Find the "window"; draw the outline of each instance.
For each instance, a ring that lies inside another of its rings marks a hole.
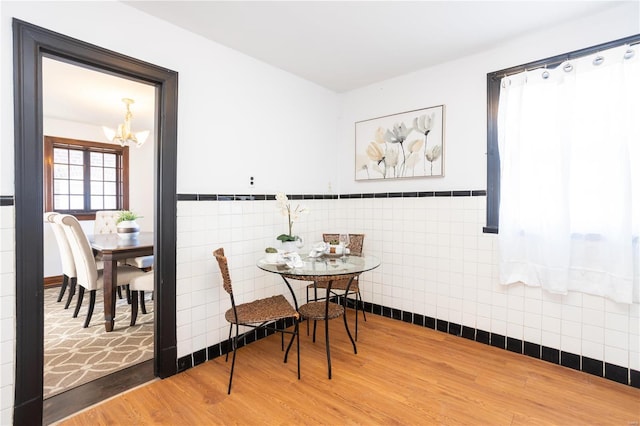
[[[44,202],[46,211],[55,211],[74,215],[80,219],[90,220],[95,218],[95,210],[117,210],[128,209],[128,147],[101,143],[56,137],[44,136],[45,175]]]
[[[500,93],[501,81],[503,77],[513,75],[526,70],[532,70],[542,68],[554,68],[567,60],[580,57],[610,48],[627,44],[634,44],[640,42],[640,35],[633,36],[560,55],[497,71],[487,74],[487,190],[486,225],[483,230],[486,233],[498,233],[500,194],[500,158],[498,150],[498,108]]]
[[[552,293],[564,294],[574,291],[606,297],[621,303],[640,302],[640,252],[638,243],[640,235],[640,123],[640,48],[640,36],[544,61],[489,75],[489,135],[488,192],[487,231],[498,232],[500,280],[502,284],[522,283],[543,288]]]

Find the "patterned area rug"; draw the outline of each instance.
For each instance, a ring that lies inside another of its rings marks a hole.
[[[106,333],[104,324],[102,291],[97,292],[94,311],[89,328],[83,328],[89,303],[89,293],[85,294],[82,307],[77,318],[72,318],[77,298],[77,293],[68,310],[63,309],[68,290],[60,303],[55,302],[60,288],[49,288],[44,291],[45,316],[44,337],[44,395],[45,399],[130,366],[153,358],[154,332],[154,320],[153,303],[150,293],[145,295],[147,314],[143,314],[140,308],[135,326],[130,328],[131,306],[127,304],[126,298],[116,300],[116,319],[113,332]]]

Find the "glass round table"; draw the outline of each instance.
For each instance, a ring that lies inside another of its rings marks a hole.
[[[356,344],[350,332],[346,316],[347,295],[354,278],[363,273],[377,268],[381,263],[377,257],[371,256],[336,256],[324,255],[317,257],[303,257],[295,261],[269,263],[262,259],[256,264],[262,270],[280,275],[291,293],[296,310],[307,320],[325,320],[325,334],[328,370],[328,376],[331,380],[331,367],[328,319],[336,318],[342,315],[347,333],[357,355],[357,349]],[[323,303],[324,311],[320,310],[317,300],[299,306],[289,279],[314,282],[314,294],[318,294],[315,288],[318,282],[326,282],[325,299]],[[331,286],[333,282],[339,280],[348,280],[345,293],[344,303],[340,305],[331,301]]]

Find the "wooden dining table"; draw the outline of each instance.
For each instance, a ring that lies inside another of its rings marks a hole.
[[[109,332],[113,330],[115,318],[115,314],[116,292],[114,291],[117,284],[117,265],[119,260],[154,254],[154,232],[140,232],[138,236],[133,238],[122,238],[117,233],[88,235],[88,237],[91,247],[104,263],[103,281],[104,309],[105,330]]]

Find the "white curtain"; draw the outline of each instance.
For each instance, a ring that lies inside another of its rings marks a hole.
[[[500,278],[503,284],[521,282],[561,294],[576,291],[608,297],[617,302],[630,303],[639,301],[638,239],[640,226],[640,46],[622,46],[566,62],[554,69],[539,69],[505,77],[501,83],[498,123],[498,139],[501,165],[499,222]]]

